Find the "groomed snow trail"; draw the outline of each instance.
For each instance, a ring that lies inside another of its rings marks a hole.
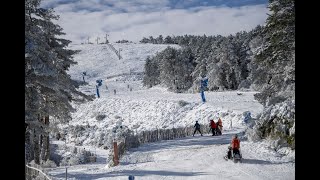
[[[108,168],[102,163],[97,163],[90,165],[77,165],[68,168],[68,179],[77,179],[81,180],[88,179],[94,179],[98,180],[109,179],[114,180],[127,179],[129,175],[133,175],[137,180],[158,179],[173,180],[188,179],[192,180],[203,179],[227,179],[272,180],[277,179],[290,180],[295,179],[294,170],[295,166],[294,162],[290,162],[277,157],[274,151],[267,148],[259,146],[255,143],[245,141],[241,142],[241,149],[243,156],[243,161],[236,163],[229,160],[227,161],[222,158],[226,153],[229,144],[233,135],[242,131],[242,127],[237,129],[226,130],[222,136],[212,136],[208,133],[201,137],[198,133],[193,137],[189,137],[172,140],[162,141],[154,143],[145,144],[137,148],[131,149],[120,161],[120,165],[115,167]],[[64,179],[64,169],[55,169],[49,173],[60,179]]]

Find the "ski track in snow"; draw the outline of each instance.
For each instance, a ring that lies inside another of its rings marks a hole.
[[[245,129],[242,113],[249,110],[254,118],[262,109],[262,105],[255,101],[253,95],[258,92],[244,92],[238,96],[236,91],[216,92],[205,92],[207,102],[203,104],[199,93],[193,94],[183,93],[179,94],[168,92],[165,88],[157,86],[149,89],[142,86],[142,82],[135,73],[143,73],[145,57],[152,55],[165,49],[168,45],[140,44],[113,44],[116,49],[122,48],[121,55],[124,58],[119,60],[107,45],[73,45],[69,48],[82,50],[73,58],[79,63],[71,67],[69,73],[73,79],[82,81],[82,72],[87,71],[85,79],[88,84],[78,89],[87,94],[95,94],[96,79],[103,79],[103,85],[99,88],[101,97],[85,104],[74,105],[77,110],[73,115],[73,119],[68,125],[83,125],[96,126],[101,131],[112,128],[120,120],[115,116],[119,116],[122,123],[137,132],[159,128],[187,127],[194,124],[197,119],[201,125],[207,126],[210,118],[222,118],[224,129],[222,136],[213,136],[206,134],[202,137],[198,134],[194,136],[152,143],[144,144],[137,148],[131,149],[120,159],[120,165],[115,167],[107,168],[106,160],[108,156],[108,150],[90,146],[90,139],[84,141],[82,146],[77,146],[97,153],[97,162],[89,164],[83,164],[68,167],[68,179],[93,179],[97,180],[110,179],[128,179],[129,174],[140,180],[155,179],[175,180],[182,179],[196,180],[201,179],[261,179],[265,180],[272,179],[295,179],[295,163],[280,157],[261,142],[255,142],[241,141],[241,150],[243,157],[242,163],[235,163],[230,160],[222,159],[226,154],[232,135],[241,132]],[[65,167],[51,168],[49,174],[58,179],[65,179]],[[95,119],[97,114],[105,114],[106,118],[100,122]],[[182,100],[189,104],[180,107],[178,102]],[[68,137],[69,146],[74,145],[72,138]],[[231,121],[233,129],[229,128]],[[115,88],[118,93],[113,94]],[[176,48],[180,46],[170,45]],[[129,71],[134,72],[131,76]],[[133,89],[129,90],[128,85]],[[52,143],[62,143],[57,141]]]

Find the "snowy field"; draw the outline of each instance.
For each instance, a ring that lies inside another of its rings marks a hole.
[[[87,71],[85,79],[88,84],[79,89],[87,94],[96,94],[95,84],[97,79],[103,79],[102,85],[99,89],[101,97],[85,104],[75,105],[77,111],[73,115],[73,120],[67,125],[59,127],[66,128],[71,125],[80,125],[90,127],[94,127],[94,131],[88,132],[88,136],[83,138],[82,146],[77,146],[95,151],[98,157],[97,163],[76,165],[68,168],[68,179],[128,179],[128,175],[133,175],[138,179],[295,179],[295,173],[294,152],[282,148],[282,154],[268,148],[262,141],[254,143],[243,140],[241,146],[244,162],[235,164],[231,161],[226,161],[222,158],[225,154],[232,135],[242,132],[247,128],[243,122],[243,112],[250,111],[254,117],[264,108],[252,97],[256,92],[243,92],[238,96],[237,91],[217,92],[206,92],[207,103],[201,103],[200,94],[178,94],[169,92],[163,87],[158,86],[148,89],[142,86],[141,74],[143,70],[146,57],[166,49],[167,45],[144,44],[128,44],[113,44],[116,49],[122,48],[121,54],[123,58],[119,60],[113,51],[106,45],[72,45],[71,48],[82,50],[79,54],[75,55],[75,61],[79,62],[68,71],[72,78],[81,81],[82,77],[81,73]],[[213,136],[208,135],[183,138],[146,144],[131,150],[121,159],[119,166],[108,168],[106,162],[108,150],[92,146],[92,141],[102,133],[111,129],[115,126],[121,124],[138,133],[144,130],[153,130],[159,128],[183,127],[193,125],[196,120],[201,124],[207,126],[211,117],[216,121],[220,116],[225,129],[222,136]],[[59,167],[51,170],[49,174],[59,179],[65,179],[65,167]],[[68,146],[75,146],[74,137],[69,133],[67,137]],[[97,115],[106,115],[104,119],[99,121],[95,119]],[[62,145],[58,140],[51,143]]]

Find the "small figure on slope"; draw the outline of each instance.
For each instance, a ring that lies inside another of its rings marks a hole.
[[[210,120],[210,125],[212,133],[212,136],[215,136],[216,130],[216,125],[214,121],[212,120]]]
[[[236,134],[232,140],[231,142],[231,146],[232,148],[233,154],[238,154],[236,153],[240,154],[240,140],[238,139],[238,135]]]
[[[222,122],[220,118],[219,118],[218,122],[215,124],[217,125],[216,130],[216,135],[222,135],[222,129],[223,125],[222,127]]]
[[[193,137],[196,132],[196,131],[200,131],[198,132],[202,135],[200,136],[203,136],[200,130],[200,124],[198,122],[197,120],[194,126],[195,128],[193,135]]]
[[[222,123],[222,121],[219,117],[218,122],[218,126],[222,132],[222,126],[223,128]]]
[[[238,135],[236,134],[233,138],[231,142],[231,145],[227,148],[229,149],[226,156],[225,157],[226,160],[229,159],[233,158],[235,161],[235,156],[237,156],[237,157],[240,161],[241,163],[242,154],[241,156],[240,149],[240,140],[238,139]]]

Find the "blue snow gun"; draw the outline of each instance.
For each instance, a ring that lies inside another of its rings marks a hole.
[[[245,123],[249,123],[248,122],[251,118],[251,113],[249,111],[245,111],[247,112],[244,112],[244,116],[245,116],[244,121]]]
[[[102,80],[100,79],[98,80],[96,80],[96,83],[99,85],[97,86],[102,86]]]
[[[96,86],[96,90],[98,98],[100,98],[99,89],[100,86],[102,86],[102,80],[100,79],[98,80],[96,80],[97,85]]]
[[[205,87],[206,88],[208,85],[208,78],[205,78],[201,80],[201,88],[203,91]]]

